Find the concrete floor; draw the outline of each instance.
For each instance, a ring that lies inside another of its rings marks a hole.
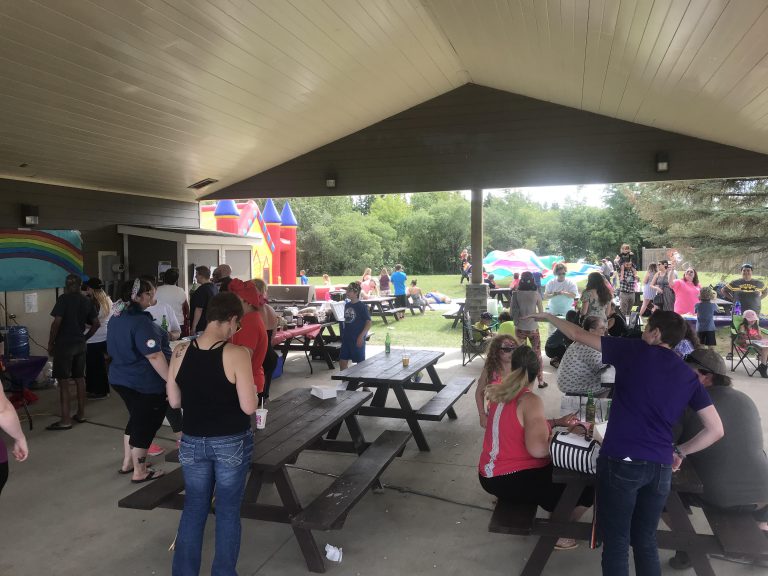
[[[35,430],[28,434],[31,456],[24,464],[11,463],[11,476],[0,500],[0,576],[169,575],[172,554],[168,550],[177,529],[179,512],[170,510],[138,511],[117,508],[117,501],[137,488],[118,473],[126,413],[119,397],[88,403],[88,422],[66,432],[47,432],[44,427],[55,420],[56,390],[40,390],[41,400],[33,406]],[[352,510],[342,530],[314,533],[321,548],[330,543],[345,550],[341,564],[327,562],[327,574],[378,576],[402,574],[480,575],[519,574],[535,543],[535,538],[492,534],[487,531],[492,499],[478,485],[476,467],[482,440],[482,429],[478,426],[472,390],[456,404],[459,420],[421,423],[433,451],[420,453],[412,441],[381,478],[387,487],[382,494],[370,493]],[[245,520],[238,572],[243,576],[296,575],[309,574],[289,525]],[[291,474],[304,501],[308,502],[330,482],[325,473],[341,473],[350,461],[350,455],[306,453],[299,459]],[[553,553],[544,574],[594,575],[600,573],[600,554],[582,543],[577,550]],[[284,375],[274,382],[273,397],[292,388],[328,381],[331,373],[322,362],[314,362],[315,375],[310,379],[305,360],[297,354],[287,364]],[[462,368],[460,350],[449,350],[437,366],[444,379],[455,372],[479,376],[481,359]],[[768,408],[768,385],[759,377],[747,378],[740,375],[735,385],[752,396],[763,411]],[[541,392],[550,414],[557,415],[560,397],[553,369],[547,366],[546,377],[551,386]],[[374,418],[360,418],[369,440],[385,428],[405,429],[404,422]],[[717,575],[765,574],[767,570],[712,560]],[[209,522],[202,566],[210,567],[213,521]],[[162,428],[159,443],[171,449],[174,445],[169,428]],[[679,574],[665,565],[672,552],[661,551],[663,574]],[[160,468],[173,468],[159,459]],[[369,355],[381,351],[370,346]],[[705,524],[697,514],[695,522]]]

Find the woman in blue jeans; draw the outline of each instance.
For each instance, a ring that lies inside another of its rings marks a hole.
[[[188,576],[199,574],[204,529],[215,491],[216,532],[215,551],[211,572],[215,576],[235,576],[241,536],[240,510],[253,447],[250,415],[256,411],[257,402],[249,351],[245,348],[226,343],[238,329],[243,310],[239,297],[229,292],[222,292],[212,298],[206,311],[207,325],[203,334],[189,344],[181,344],[174,351],[169,370],[167,392],[170,405],[183,409],[182,434],[179,453],[185,480],[185,502],[177,536],[173,564],[173,575]]]
[[[602,352],[602,361],[617,368],[610,418],[598,461],[597,478],[597,509],[598,527],[603,539],[602,570],[605,576],[623,576],[628,574],[628,550],[632,546],[636,575],[656,576],[661,574],[656,537],[659,520],[670,490],[672,473],[687,455],[707,448],[723,436],[723,426],[718,414],[697,376],[672,349],[685,335],[687,323],[679,314],[660,310],[651,316],[641,339],[602,337],[549,314],[534,314],[531,318],[550,321],[570,339]],[[674,445],[672,429],[688,406],[696,412],[702,424],[701,431],[683,444]]]

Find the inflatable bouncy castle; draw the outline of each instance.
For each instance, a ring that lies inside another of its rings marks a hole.
[[[242,201],[224,200],[200,206],[200,228],[263,239],[263,241],[252,248],[252,270],[254,276],[261,276],[271,284],[296,284],[296,234],[298,225],[288,202],[284,203],[282,211],[278,212],[272,200],[268,199],[262,212],[254,200]]]
[[[508,251],[495,250],[489,253],[482,261],[486,274],[494,274],[496,283],[505,287],[512,280],[514,273],[521,273],[527,271],[534,272],[538,271],[542,274],[541,282],[542,286],[546,285],[553,276],[552,269],[556,263],[563,262],[568,269],[567,277],[577,282],[585,278],[593,271],[600,271],[600,267],[579,262],[575,263],[565,263],[561,256],[551,255],[538,257],[532,250],[523,249],[516,249]]]

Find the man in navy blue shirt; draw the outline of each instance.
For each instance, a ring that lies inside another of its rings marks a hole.
[[[349,284],[346,290],[348,300],[345,305],[344,316],[344,323],[342,333],[342,342],[339,359],[340,370],[346,369],[349,365],[350,360],[356,363],[365,360],[365,337],[371,325],[371,320],[367,304],[359,300],[361,289],[361,284],[355,280]]]

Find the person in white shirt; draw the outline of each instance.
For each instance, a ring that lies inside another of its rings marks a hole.
[[[157,287],[156,294],[156,299],[158,304],[166,304],[173,312],[176,319],[176,324],[180,327],[185,325],[184,318],[189,315],[189,305],[185,291],[176,284],[179,277],[179,271],[175,268],[170,268],[165,272],[163,285]],[[169,327],[172,321],[169,319]]]
[[[573,309],[575,299],[579,298],[579,292],[576,284],[571,280],[566,278],[567,268],[563,263],[557,263],[554,268],[555,277],[546,284],[544,298],[549,300],[548,308],[551,313],[557,316],[565,316],[567,312]]]
[[[94,304],[97,308],[100,325],[96,332],[87,340],[86,355],[86,398],[94,400],[109,398],[109,386],[106,361],[107,353],[106,341],[107,337],[108,323],[112,313],[112,301],[105,292],[103,283],[99,278],[91,277],[88,281],[84,282],[81,287],[85,294]]]

